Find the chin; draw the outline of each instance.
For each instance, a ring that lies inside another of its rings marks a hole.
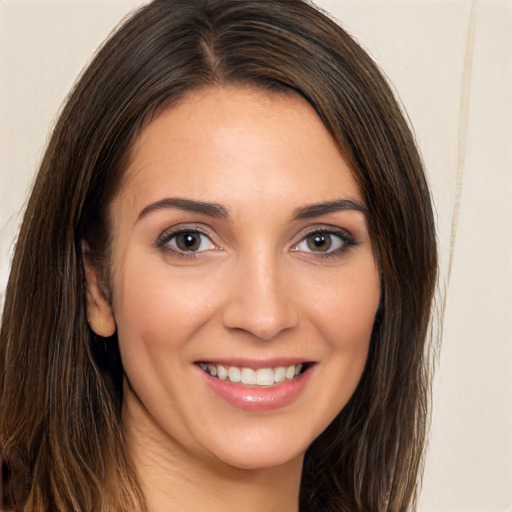
[[[299,438],[295,433],[291,434],[283,431],[273,432],[260,427],[245,435],[240,431],[237,436],[228,434],[223,438],[211,444],[207,450],[218,460],[234,468],[245,470],[261,470],[296,463],[302,465],[304,455],[312,440]]]
[[[263,452],[260,450],[254,450],[254,452],[222,454],[218,456],[219,460],[233,468],[241,470],[253,471],[269,469],[296,463],[302,465],[305,451],[291,454],[282,452],[278,453],[274,452],[273,453]]]

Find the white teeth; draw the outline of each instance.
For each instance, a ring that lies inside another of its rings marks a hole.
[[[255,371],[256,379],[256,384],[262,386],[268,386],[273,385],[275,381],[275,377],[274,372],[271,368],[262,368],[264,369],[259,369]]]
[[[231,366],[233,367],[229,367],[228,374],[229,380],[232,382],[237,383],[241,381],[241,372],[240,368]]]
[[[282,382],[285,380],[286,376],[285,368],[281,366],[281,367],[276,368],[274,371],[274,378],[276,383]]]
[[[250,385],[255,385],[256,383],[256,372],[253,370],[249,368],[242,368],[241,373],[241,381],[243,384]]]
[[[231,366],[227,367],[221,364],[216,365],[205,363],[200,363],[199,366],[212,377],[216,377],[221,380],[228,380],[235,383],[240,383],[250,386],[271,386],[275,384],[283,382],[286,380],[291,380],[301,374],[303,368],[302,364],[291,365],[286,367],[282,366],[271,368],[262,368],[255,370],[251,368]]]
[[[221,380],[226,380],[228,376],[228,373],[226,369],[223,365],[217,365],[217,377]]]

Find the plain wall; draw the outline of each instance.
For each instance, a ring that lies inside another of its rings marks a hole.
[[[322,0],[317,3],[332,13],[369,50],[394,85],[412,122],[426,164],[436,205],[442,265],[438,306],[444,317],[441,348],[435,382],[432,432],[420,505],[420,511],[511,512],[512,506],[512,93],[512,2],[507,0]],[[0,0],[0,295],[5,288],[12,248],[27,191],[42,154],[49,129],[71,85],[100,42],[126,13],[143,2],[135,0]]]

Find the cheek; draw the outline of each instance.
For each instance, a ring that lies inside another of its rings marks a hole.
[[[197,280],[171,272],[168,268],[156,265],[150,267],[135,259],[131,262],[127,257],[124,269],[137,269],[136,272],[119,272],[116,286],[115,314],[121,348],[129,344],[133,350],[136,344],[143,345],[148,352],[164,346],[169,351],[183,343],[212,316],[215,306],[213,298],[206,291],[215,289],[215,282],[208,286],[203,282],[200,291],[197,285]]]
[[[317,287],[317,291],[313,294],[311,311],[314,316],[313,322],[321,329],[324,336],[329,342],[333,349],[354,350],[359,353],[361,349],[366,353],[380,299],[380,283],[377,268],[372,264],[362,266],[359,272],[352,272],[348,275],[341,275],[337,278],[333,278],[322,287]]]
[[[312,322],[320,332],[321,336],[325,341],[326,354],[319,374],[323,372],[322,393],[317,399],[319,409],[327,411],[325,424],[321,424],[324,429],[345,406],[353,394],[362,376],[367,360],[371,335],[380,299],[380,284],[378,273],[373,264],[363,266],[360,272],[342,276],[338,279],[332,279],[321,294],[315,294]]]

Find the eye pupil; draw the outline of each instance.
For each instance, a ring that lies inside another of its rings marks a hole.
[[[180,234],[176,238],[176,244],[179,249],[185,251],[197,251],[200,246],[201,242],[201,236],[197,233],[189,232],[185,232]]]
[[[332,243],[331,238],[328,234],[317,233],[310,236],[307,240],[307,245],[310,250],[318,252],[319,251],[326,251],[330,249]]]

